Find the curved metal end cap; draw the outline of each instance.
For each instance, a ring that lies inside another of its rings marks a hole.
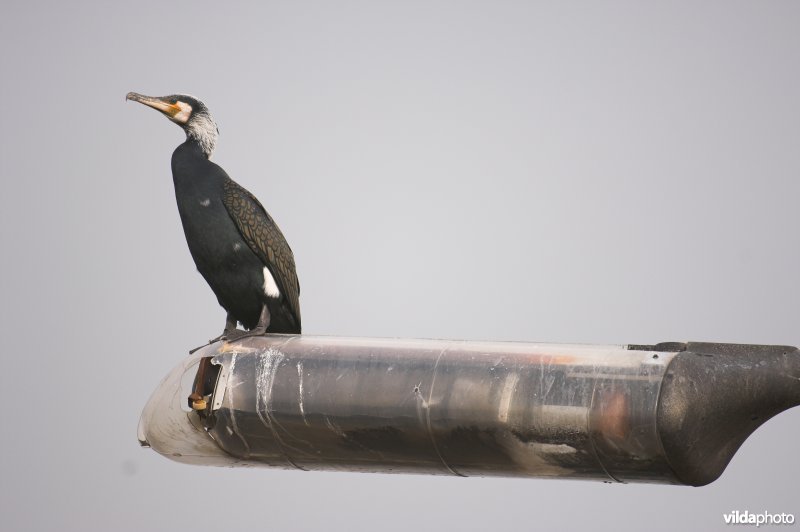
[[[139,423],[137,427],[137,435],[140,446],[146,448],[150,448],[151,446],[147,440],[146,431],[146,425],[141,417]]]
[[[218,351],[211,347],[207,347],[186,358],[181,364],[171,371],[154,392],[143,410],[138,427],[138,439],[141,446],[151,448],[160,454],[173,460],[185,463],[211,465],[230,465],[236,463],[235,459],[223,451],[205,430],[197,413],[189,409],[186,401],[200,360],[205,356],[214,356]]]
[[[719,477],[743,442],[761,425],[775,415],[800,404],[800,353],[797,347],[732,344],[719,344],[690,342],[669,364],[659,397],[657,426],[667,459],[677,478],[684,484],[702,486],[714,481]]]

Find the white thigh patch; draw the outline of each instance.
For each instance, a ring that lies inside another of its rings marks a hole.
[[[280,292],[278,287],[275,281],[268,268],[264,266],[263,270],[264,282],[263,288],[265,293],[268,297],[276,298],[280,296]]]

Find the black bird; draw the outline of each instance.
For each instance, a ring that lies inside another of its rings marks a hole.
[[[300,333],[299,285],[292,251],[279,228],[255,196],[232,180],[222,168],[209,160],[218,139],[218,129],[206,106],[196,98],[182,94],[151,98],[131,91],[125,99],[136,101],[156,109],[186,132],[186,140],[172,154],[172,170],[177,203],[187,243],[198,270],[208,283],[227,314],[223,334],[210,341],[232,340],[266,333]],[[238,321],[247,331],[237,330]]]

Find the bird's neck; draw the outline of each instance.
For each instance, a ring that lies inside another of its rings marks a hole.
[[[208,155],[205,151],[203,146],[197,139],[193,137],[187,132],[187,140],[180,146],[176,150],[176,152],[180,151],[185,157],[187,156],[191,158],[203,158],[208,159]]]
[[[174,183],[176,188],[177,193],[178,189],[185,190],[191,190],[196,187],[197,182],[210,174],[204,170],[208,169],[213,163],[209,161],[200,144],[195,140],[191,138],[187,138],[187,140],[176,148],[172,155],[171,163]]]
[[[187,142],[192,142],[198,146],[206,158],[210,158],[215,148],[218,135],[217,127],[213,120],[209,117],[202,116],[192,119],[184,128],[187,138]]]

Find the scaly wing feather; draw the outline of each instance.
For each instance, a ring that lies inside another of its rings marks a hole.
[[[281,231],[256,197],[231,179],[225,179],[223,203],[243,238],[251,249],[270,271],[296,320],[299,328],[300,324],[299,294],[300,290],[293,253]]]

